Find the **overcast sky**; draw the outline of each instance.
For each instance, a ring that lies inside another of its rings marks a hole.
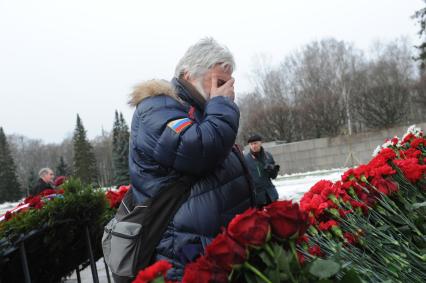
[[[50,142],[59,142],[71,135],[75,126],[76,114],[79,113],[90,138],[100,135],[102,128],[111,131],[115,109],[122,111],[129,124],[133,110],[125,104],[133,86],[141,81],[154,78],[171,79],[177,62],[189,46],[202,37],[211,36],[229,47],[236,59],[237,69],[235,73],[237,94],[251,90],[250,76],[257,56],[265,55],[270,56],[272,63],[277,63],[291,52],[312,41],[330,37],[354,43],[356,47],[366,50],[374,40],[388,40],[407,35],[414,45],[418,40],[416,22],[410,18],[414,12],[426,5],[420,0],[323,0],[203,1],[199,0],[189,1],[129,0],[113,1],[75,0],[71,1],[55,0],[0,0],[0,124],[7,134],[20,134]]]

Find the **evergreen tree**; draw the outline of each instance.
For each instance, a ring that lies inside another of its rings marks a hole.
[[[77,120],[76,127],[74,133],[73,139],[74,153],[74,176],[81,179],[82,182],[88,184],[92,184],[96,182],[97,178],[96,159],[93,150],[92,146],[87,139],[86,135],[86,131],[78,114],[77,115]]]
[[[56,168],[56,173],[55,171],[56,176],[68,176],[69,172],[68,166],[65,162],[63,156],[61,156],[59,160],[59,162]]]
[[[119,114],[118,111],[115,111],[115,116],[113,128],[113,161],[114,183],[117,185],[127,184],[130,182],[129,173],[128,163],[129,147],[129,136],[130,136],[128,127],[122,113]]]
[[[37,183],[39,178],[38,174],[32,169],[31,169],[29,173],[29,174],[27,182],[27,189],[26,193],[28,197],[29,194],[29,191],[36,186]]]
[[[422,8],[416,12],[414,16],[417,20],[420,26],[420,29],[418,33],[422,40],[422,43],[418,46],[417,47],[419,50],[419,55],[417,59],[420,61],[420,67],[423,73],[426,69],[426,8]],[[425,0],[424,0],[425,4],[426,2]]]
[[[0,127],[0,203],[7,201],[14,201],[18,200],[21,196],[20,184],[19,184],[16,172],[16,168],[15,163],[11,154],[7,140],[4,132],[2,127]]]

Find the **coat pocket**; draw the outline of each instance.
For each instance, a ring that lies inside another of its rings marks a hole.
[[[119,215],[120,220],[117,220],[117,214],[105,227],[102,241],[102,245],[105,261],[110,268],[113,274],[123,277],[134,277],[138,271],[139,263],[143,254],[142,248],[143,234],[144,231],[142,223],[146,212],[146,206],[136,206],[130,213],[124,216],[123,215]]]
[[[111,244],[111,239],[112,235],[111,232],[114,226],[116,225],[117,221],[115,217],[114,218],[110,220],[106,226],[104,228],[104,232],[102,238],[102,248],[105,261],[109,267],[110,264]]]
[[[141,251],[140,250],[142,238],[142,225],[138,223],[126,222],[122,221],[115,224],[111,231],[109,265],[113,273],[117,275],[131,277],[135,276],[137,263]]]

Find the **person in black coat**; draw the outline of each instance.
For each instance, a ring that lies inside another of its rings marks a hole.
[[[31,189],[30,190],[30,195],[34,196],[46,189],[54,189],[54,185],[53,184],[55,175],[54,174],[53,170],[49,168],[42,168],[39,172],[39,179],[36,185]]]
[[[192,186],[190,196],[177,211],[156,248],[156,260],[167,259],[174,267],[166,274],[170,280],[182,280],[184,266],[202,254],[205,248],[220,231],[236,215],[243,212],[254,205],[254,189],[251,185],[251,179],[245,166],[244,156],[234,144],[236,139],[239,125],[239,108],[234,102],[234,79],[232,75],[235,65],[233,57],[229,50],[209,37],[191,46],[177,65],[174,78],[169,82],[162,80],[151,80],[137,86],[132,94],[130,103],[135,109],[131,125],[129,166],[133,197],[137,205],[156,195],[162,188],[166,188],[183,176],[190,176],[196,180]]]
[[[249,152],[245,154],[245,159],[256,188],[256,205],[259,207],[266,205],[278,199],[278,193],[271,180],[276,178],[280,168],[279,164],[276,164],[271,154],[262,148],[262,136],[256,134],[249,137],[248,142],[250,148]]]

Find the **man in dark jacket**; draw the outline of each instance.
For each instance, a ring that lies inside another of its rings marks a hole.
[[[156,260],[165,259],[172,263],[174,267],[168,274],[169,279],[180,280],[183,274],[184,266],[201,254],[206,246],[236,214],[241,213],[254,204],[254,194],[241,152],[234,146],[239,124],[239,110],[234,101],[234,79],[232,75],[235,65],[233,57],[229,50],[209,37],[191,46],[177,65],[174,79],[170,82],[155,80],[145,82],[134,89],[129,103],[136,108],[132,119],[129,161],[132,190],[136,203],[141,203],[157,194],[161,189],[173,183],[182,176],[191,176],[196,180],[192,186],[190,196],[178,210],[168,227],[156,249]]]
[[[48,168],[42,168],[39,172],[39,179],[37,183],[30,191],[30,195],[34,196],[46,189],[53,189],[54,187],[53,182],[55,177],[52,169]]]
[[[251,136],[248,140],[250,151],[245,155],[245,159],[250,172],[256,187],[256,205],[260,207],[270,203],[278,199],[278,194],[276,189],[271,180],[276,178],[279,170],[280,166],[276,164],[271,154],[263,149],[262,144],[262,137],[257,134]]]

